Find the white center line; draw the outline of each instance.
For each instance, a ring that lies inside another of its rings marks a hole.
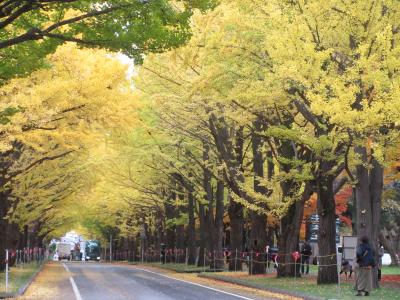
[[[76,298],[76,300],[82,300],[82,298],[78,289],[73,278],[71,277],[70,276],[70,281]]]
[[[64,264],[66,263],[62,263],[63,266],[68,273],[70,273],[70,272],[69,268]]]
[[[179,281],[193,285],[198,286],[211,290],[221,293],[236,297],[237,298],[238,298],[246,300],[254,300],[254,299],[239,295],[231,293],[217,289],[206,286],[188,281],[180,279],[179,279],[162,274],[154,272],[148,270],[135,267],[133,268],[139,270],[146,272],[157,275],[161,276],[174,280]]]
[[[74,293],[76,300],[82,300],[82,298],[79,291],[73,278],[74,277],[69,277]],[[68,267],[64,262],[63,264],[62,264],[65,269],[68,273],[72,273],[71,272]]]

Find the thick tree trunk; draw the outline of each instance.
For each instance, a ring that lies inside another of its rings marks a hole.
[[[223,240],[223,226],[224,204],[223,205],[224,197],[224,184],[222,181],[218,181],[217,184],[216,195],[215,218],[210,219],[210,224],[212,224],[213,238],[213,246],[209,249],[212,255],[211,259],[210,264],[211,269],[215,269],[218,270],[223,269],[223,249],[222,244]]]
[[[357,233],[359,238],[366,236],[369,238],[371,248],[374,250],[376,260],[379,260],[377,250],[380,230],[381,208],[381,199],[383,188],[383,168],[376,160],[371,152],[371,158],[368,162],[368,153],[366,147],[356,146],[355,151],[360,157],[362,164],[359,164],[356,168],[357,177],[358,181],[356,187],[357,219]],[[373,287],[378,287],[377,269],[374,267],[373,274]],[[367,166],[369,162],[370,167]]]
[[[250,241],[251,245],[252,261],[253,261],[250,265],[249,274],[265,274],[266,272],[265,250],[267,237],[266,232],[266,216],[258,214],[254,212],[250,212],[251,224]]]
[[[180,263],[184,262],[185,257],[183,253],[185,253],[186,249],[185,242],[185,229],[183,224],[179,224],[177,225],[176,226],[176,248],[184,252],[179,256],[179,261]],[[178,183],[178,190],[180,191],[178,194],[178,198],[181,203],[185,202],[184,201],[184,195],[182,190],[182,186]],[[181,214],[186,212],[184,207],[178,207],[176,208],[177,212],[176,214],[179,219],[181,216]]]
[[[176,248],[182,250],[186,249],[185,248],[185,236],[184,225],[179,224],[179,225],[176,226]]]
[[[175,260],[175,255],[171,255],[170,249],[175,249],[176,245],[176,236],[175,229],[176,231],[176,226],[174,223],[170,223],[166,222],[165,229],[165,241],[166,249],[169,250],[169,255],[166,256],[166,260],[167,262],[171,262]],[[165,202],[165,212],[166,220],[172,220],[176,218],[177,216],[176,211],[174,205],[176,194],[172,192],[167,202]]]
[[[163,221],[163,217],[161,211],[158,210],[156,216],[156,224],[155,228],[156,232],[154,233],[155,237],[155,240],[154,247],[157,252],[159,252],[161,248],[161,244],[165,242],[164,230]]]
[[[264,274],[266,271],[265,250],[267,239],[267,218],[266,214],[250,211],[251,224],[250,245],[251,245],[252,257],[253,262],[250,266],[249,270],[249,274]],[[262,195],[266,198],[268,197],[268,189],[260,183],[260,179],[264,178],[264,169],[263,158],[261,150],[263,146],[263,142],[259,134],[261,127],[261,123],[259,119],[252,123],[255,131],[252,136],[253,167],[254,173],[254,191]]]
[[[234,259],[230,261],[229,266],[229,270],[232,271],[238,270],[242,270],[242,257],[240,256],[242,251],[243,239],[243,206],[239,203],[235,202],[230,196],[228,211],[230,222],[230,247],[234,258],[237,251],[238,255],[238,260]]]
[[[200,231],[199,252],[199,258],[197,264],[199,266],[203,266],[204,264],[206,252],[207,245],[207,241],[209,240],[208,236],[210,233],[208,232],[212,230],[208,227],[208,223],[207,216],[205,210],[205,205],[200,203],[199,204],[199,215]]]
[[[300,277],[300,272],[299,261],[295,261],[291,254],[299,250],[299,242],[300,228],[303,217],[304,205],[305,201],[309,199],[311,192],[311,187],[310,183],[306,183],[303,193],[302,198],[292,204],[289,208],[285,216],[281,220],[281,231],[278,238],[278,246],[280,255],[278,255],[278,277]],[[293,186],[289,183],[282,185],[284,196],[291,196]]]
[[[379,238],[381,218],[382,197],[383,187],[383,176],[384,170],[382,166],[374,159],[372,159],[372,168],[370,171],[370,182],[369,186],[370,188],[371,202],[372,232],[371,241],[376,243]]]
[[[203,181],[204,201],[207,203],[203,204],[199,203],[199,209],[200,231],[200,247],[198,265],[200,266],[204,266],[208,252],[214,248],[214,240],[215,230],[212,225],[214,222],[214,216],[213,212],[214,208],[214,200],[211,182],[212,176],[211,172],[208,168],[209,160],[209,146],[206,142],[203,145],[203,162],[205,166],[203,170]],[[206,213],[206,208],[209,210]]]
[[[371,197],[369,185],[370,184],[369,173],[368,169],[362,164],[359,164],[356,168],[357,177],[356,194],[357,212],[356,210],[357,218],[357,225],[356,223],[358,237],[366,236],[370,238],[372,237],[372,218],[371,201]],[[364,147],[356,147],[355,152],[360,155],[360,158],[364,164],[368,163],[367,153],[367,149]]]
[[[333,187],[334,177],[323,172],[321,176],[317,179],[317,183],[318,205],[317,205],[319,220],[319,235],[318,239],[319,257],[319,265],[317,283],[320,284],[337,283],[338,281],[336,245],[336,220],[335,203]],[[321,169],[324,170],[324,167],[321,163]]]
[[[187,235],[188,255],[188,264],[192,265],[196,263],[195,233],[195,229],[194,210],[194,197],[192,192],[188,192],[188,219],[189,219],[187,231]]]
[[[307,181],[302,197],[299,199],[293,199],[285,215],[281,218],[280,229],[280,233],[278,239],[278,246],[279,250],[278,259],[278,277],[296,277],[300,276],[299,261],[294,259],[292,255],[294,252],[299,251],[299,240],[300,228],[303,216],[304,205],[305,201],[309,199],[310,193],[310,185]],[[294,192],[301,188],[301,184],[289,179],[281,183],[283,198],[287,198],[290,199],[294,197]],[[281,156],[289,160],[298,159],[294,143],[284,141],[278,150]],[[291,163],[282,163],[281,167],[284,172],[289,173],[293,167]],[[287,126],[291,123],[290,121]]]

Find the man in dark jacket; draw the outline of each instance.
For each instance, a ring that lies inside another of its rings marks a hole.
[[[356,275],[355,288],[357,292],[356,296],[362,296],[363,291],[365,296],[369,296],[369,294],[372,289],[372,269],[375,265],[374,253],[371,247],[370,248],[368,237],[365,236],[361,238],[361,242],[356,251],[357,266]]]
[[[312,255],[312,251],[309,241],[305,241],[301,248],[301,273],[304,274],[304,265],[306,265],[306,274],[310,273],[309,272],[309,268],[310,256]]]

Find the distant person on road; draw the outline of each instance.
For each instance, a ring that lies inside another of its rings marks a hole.
[[[379,241],[378,248],[378,260],[377,264],[378,274],[378,281],[382,280],[381,279],[382,262],[382,260],[384,253],[384,248],[382,243],[380,242]]]
[[[307,239],[303,245],[302,244],[301,251],[301,274],[304,274],[304,267],[306,264],[306,275],[309,274],[309,268],[310,258],[312,254],[312,250],[311,245],[310,245],[308,240]]]
[[[361,244],[357,247],[356,252],[356,260],[357,264],[356,273],[355,290],[357,290],[356,296],[362,296],[364,292],[364,296],[369,296],[369,294],[372,289],[372,269],[375,265],[374,253],[371,247],[370,248],[368,237],[365,236],[361,238]]]

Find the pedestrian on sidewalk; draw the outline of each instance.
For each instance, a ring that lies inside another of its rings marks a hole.
[[[306,275],[309,274],[309,268],[310,258],[312,254],[312,250],[311,245],[310,245],[308,240],[307,239],[303,245],[302,244],[301,251],[301,274],[304,275],[305,268],[304,267],[306,264]]]
[[[382,262],[382,258],[384,254],[384,248],[382,242],[379,241],[378,250],[378,260],[377,264],[378,274],[378,281],[382,280],[381,279]]]
[[[361,238],[361,242],[356,250],[356,261],[357,263],[356,272],[355,289],[357,292],[356,296],[362,296],[364,292],[364,296],[368,296],[372,289],[372,269],[375,265],[374,253],[372,249],[369,244],[369,239],[365,236]]]

